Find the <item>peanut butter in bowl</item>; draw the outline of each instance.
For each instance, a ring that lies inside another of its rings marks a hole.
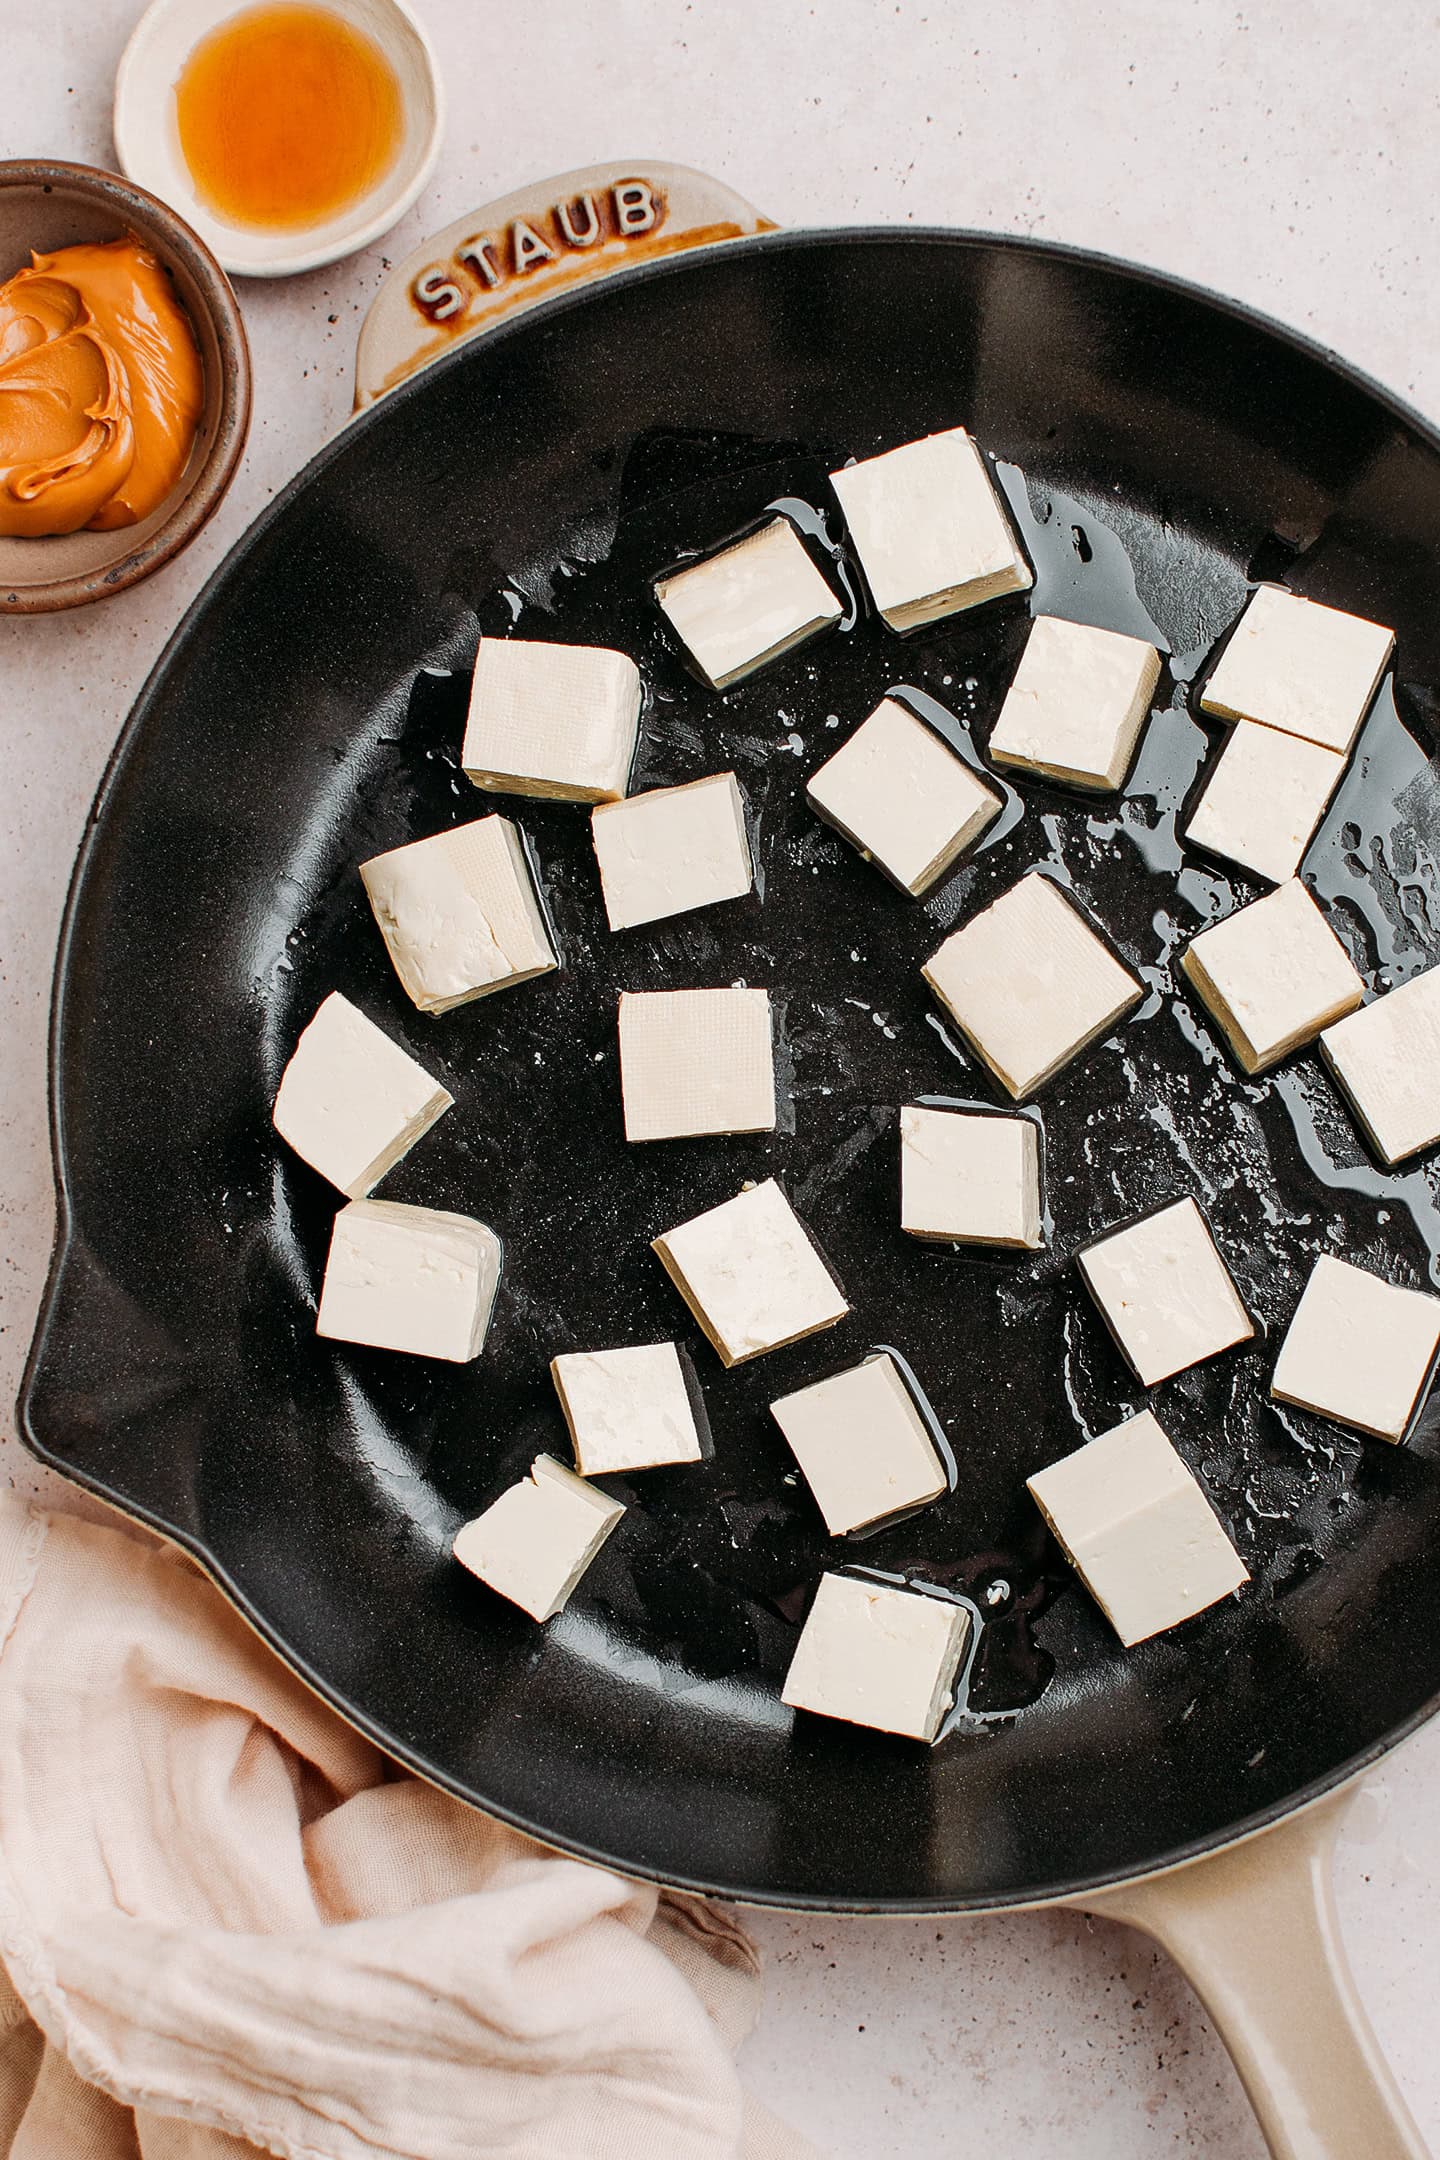
[[[0,286],[0,536],[40,537],[127,527],[145,520],[173,492],[189,461],[204,401],[202,366],[194,332],[156,255],[132,233],[116,240],[32,252],[31,264]]]

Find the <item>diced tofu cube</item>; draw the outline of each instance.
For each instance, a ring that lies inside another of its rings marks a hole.
[[[611,649],[507,638],[481,638],[477,653],[462,758],[464,773],[479,788],[520,795],[594,803],[624,797],[634,756],[641,708],[641,678],[632,658]]]
[[[727,1368],[835,1325],[850,1310],[842,1292],[778,1184],[768,1179],[654,1239],[653,1248]]]
[[[791,1662],[781,1699],[792,1708],[932,1743],[952,1705],[956,1680],[969,1638],[971,1620],[965,1608],[946,1599],[849,1575],[828,1573],[822,1577]]]
[[[399,847],[362,863],[361,872],[370,904],[401,983],[417,1007],[434,1015],[554,969],[558,964],[519,833],[507,819],[494,814]]]
[[[747,895],[754,885],[742,794],[734,773],[726,772],[684,785],[651,790],[592,812],[592,834],[609,924],[612,932],[656,921]]]
[[[297,1154],[350,1198],[363,1198],[453,1104],[453,1097],[421,1065],[339,992],[330,993],[301,1034],[284,1072],[272,1111],[275,1129]]]
[[[1255,721],[1349,754],[1394,651],[1393,632],[1380,624],[1298,597],[1279,587],[1262,585],[1254,591],[1200,697],[1202,709],[1228,719]]]
[[[810,780],[806,792],[813,808],[874,862],[900,889],[917,896],[927,890],[982,833],[1002,807],[1002,799],[932,729],[896,700],[886,698]]]
[[[1294,876],[1346,768],[1346,755],[1270,727],[1243,721],[1236,723],[1211,765],[1186,830],[1187,840],[1273,884]]]
[[[1253,1336],[1254,1327],[1198,1205],[1189,1197],[1100,1239],[1076,1256],[1080,1272],[1116,1342],[1142,1384],[1148,1388]]]
[[[1120,1424],[1028,1480],[1028,1488],[1074,1568],[1127,1647],[1188,1620],[1241,1587],[1249,1573],[1204,1492],[1153,1415],[1148,1410]]]
[[[971,1047],[1014,1099],[1029,1097],[1142,1000],[1142,987],[1051,879],[1032,871],[957,931],[936,952],[923,970],[925,980],[957,1023]]]
[[[1009,593],[1028,589],[1034,579],[979,449],[965,429],[959,427],[911,442],[830,474],[876,610],[891,628],[904,632]]]
[[[1376,1151],[1387,1164],[1395,1165],[1440,1141],[1440,968],[1431,968],[1329,1028],[1321,1038],[1322,1053]]]
[[[915,1106],[901,1108],[901,1221],[903,1230],[921,1239],[1036,1249],[1043,1245],[1039,1131],[1030,1118]]]
[[[1243,1070],[1252,1074],[1264,1071],[1300,1047],[1315,1040],[1324,1028],[1361,1005],[1364,989],[1362,979],[1311,894],[1299,880],[1292,880],[1197,935],[1183,954],[1180,967],[1225,1034]]]
[[[884,1352],[772,1402],[771,1409],[809,1485],[832,1537],[842,1535],[925,1505],[940,1497],[948,1483],[932,1434],[893,1358]]]
[[[1317,1260],[1281,1346],[1272,1379],[1271,1396],[1394,1444],[1403,1440],[1428,1386],[1440,1341],[1440,1298],[1386,1282],[1367,1271],[1328,1255]]]
[[[317,1317],[317,1333],[325,1338],[461,1363],[474,1360],[483,1348],[501,1270],[501,1241],[486,1224],[458,1213],[363,1199],[340,1210],[334,1224]]]
[[[717,988],[620,994],[618,1018],[619,1049],[626,1138],[635,1143],[669,1138],[774,1130],[776,1115],[771,1010],[767,991],[749,988]]]
[[[1119,789],[1129,770],[1160,677],[1160,652],[1146,642],[1102,628],[1041,615],[1035,620],[988,744],[992,762],[1093,792]]]
[[[577,1471],[587,1476],[621,1473],[700,1460],[704,1450],[677,1345],[667,1342],[559,1355],[551,1361],[550,1370],[573,1442]]]
[[[452,1544],[455,1559],[492,1589],[540,1621],[550,1619],[563,1608],[603,1544],[625,1513],[626,1508],[544,1453],[536,1458],[528,1475],[505,1491],[487,1510],[461,1527]]]
[[[843,608],[788,520],[779,517],[730,546],[657,582],[655,599],[707,681],[719,691],[788,652],[839,620]]]

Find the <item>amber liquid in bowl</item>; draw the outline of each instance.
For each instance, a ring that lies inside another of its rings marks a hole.
[[[232,223],[258,229],[294,230],[322,224],[364,197],[393,165],[403,134],[403,94],[394,68],[372,39],[325,6],[281,0],[241,10],[198,43],[175,84],[180,145],[197,192],[213,212]]]

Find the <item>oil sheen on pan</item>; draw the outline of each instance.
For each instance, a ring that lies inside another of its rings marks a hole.
[[[430,1774],[555,1840],[642,1871],[778,1900],[890,1907],[1014,1901],[1157,1863],[1275,1810],[1421,1712],[1440,1678],[1440,1504],[1432,1423],[1397,1451],[1268,1403],[1269,1355],[1312,1255],[1334,1250],[1416,1286],[1440,1279],[1440,1212],[1427,1166],[1379,1174],[1313,1056],[1248,1081],[1171,976],[1183,942],[1251,888],[1176,839],[1208,743],[1187,684],[1260,575],[1396,624],[1401,658],[1305,867],[1371,987],[1440,958],[1440,791],[1429,758],[1440,659],[1425,597],[1440,571],[1440,457],[1419,432],[1312,356],[1186,294],[1043,248],[854,238],[773,241],[658,270],[527,320],[438,368],[348,432],[235,560],[151,692],[80,888],[59,1025],[60,1116],[74,1227],[27,1413],[55,1457],[199,1546],[254,1615],[332,1695]],[[1255,1579],[1239,1600],[1127,1655],[1070,1576],[1024,1493],[1024,1476],[1142,1405],[1069,1260],[1090,1235],[1191,1192],[1204,1207],[1264,1339],[1164,1384],[1152,1403],[1231,1528]],[[651,577],[783,504],[823,548],[839,531],[824,475],[845,459],[959,421],[989,447],[1038,574],[1034,594],[899,640],[855,607],[838,631],[719,697],[688,674],[648,596]],[[1036,864],[1070,887],[1147,987],[1140,1013],[1044,1092],[1048,1249],[1002,1257],[921,1246],[898,1227],[898,1105],[997,1100],[925,994],[918,969],[953,924]],[[386,1184],[387,1197],[477,1213],[504,1237],[508,1268],[484,1360],[452,1373],[314,1342],[312,1311],[334,1200],[272,1140],[267,1106],[300,1026],[335,986],[403,1036],[458,1104]],[[918,903],[897,892],[804,805],[805,778],[886,692],[982,755],[1032,607],[1151,638],[1168,656],[1142,750],[1121,796],[1095,801],[1027,780],[962,864]],[[650,683],[635,788],[735,769],[751,805],[757,893],[707,913],[610,934],[582,809],[479,795],[457,765],[475,637],[506,632],[621,646]],[[675,1336],[705,1382],[714,1456],[610,1488],[633,1505],[570,1607],[542,1636],[449,1564],[452,1530],[565,1437],[547,1366],[557,1350]],[[435,1024],[404,1015],[353,866],[381,849],[492,807],[517,816],[532,842],[566,964],[560,972]],[[837,1561],[948,1586],[981,1623],[950,1733],[933,1751],[789,1717],[777,1697],[809,1585]],[[773,991],[785,1102],[776,1133],[626,1150],[616,1078],[617,992],[743,980]],[[855,1309],[842,1328],[721,1376],[648,1249],[656,1232],[773,1173],[817,1236]],[[954,1453],[953,1489],[924,1514],[833,1546],[772,1427],[768,1401],[883,1344],[905,1358]],[[1389,529],[1385,468],[1413,459],[1405,534]],[[1225,384],[1260,382],[1242,417]]]

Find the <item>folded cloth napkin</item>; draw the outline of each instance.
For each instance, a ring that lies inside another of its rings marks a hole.
[[[257,2148],[297,2160],[729,2160],[793,2160],[813,2149],[742,2095],[731,2056],[758,2009],[758,1955],[726,1910],[556,1855],[406,1774],[341,1721],[284,1668],[186,1559],[135,1527],[48,1514],[0,1499],[0,1958],[0,2151],[19,2160],[243,2160]]]

